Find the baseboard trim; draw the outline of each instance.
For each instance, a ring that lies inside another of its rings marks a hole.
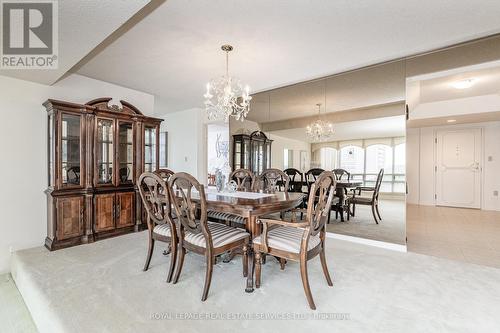
[[[330,232],[326,232],[326,237],[330,238],[335,239],[343,240],[355,243],[366,245],[387,249],[400,252],[407,252],[407,246],[403,245],[386,242],[368,239],[358,237],[339,234]]]

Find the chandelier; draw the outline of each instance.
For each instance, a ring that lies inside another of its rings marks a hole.
[[[247,84],[244,89],[240,81],[237,78],[229,76],[228,71],[228,62],[229,52],[233,50],[232,45],[224,45],[220,48],[226,53],[226,74],[219,78],[211,80],[206,86],[206,93],[204,94],[205,102],[205,107],[209,120],[223,120],[227,123],[231,115],[238,120],[243,121],[247,115],[250,109],[250,102],[252,98],[249,94],[250,87]]]
[[[326,140],[330,139],[334,132],[333,125],[329,122],[320,119],[320,114],[321,102],[317,104],[318,110],[318,119],[306,127],[306,132],[307,136],[315,142],[328,141]]]

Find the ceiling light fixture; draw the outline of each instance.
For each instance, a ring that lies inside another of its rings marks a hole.
[[[228,71],[228,60],[229,54],[234,48],[230,45],[224,45],[220,48],[226,53],[226,71],[225,75],[219,78],[211,80],[206,86],[206,93],[204,94],[205,102],[205,107],[209,120],[223,120],[228,123],[229,117],[232,116],[239,120],[243,121],[247,115],[250,109],[250,102],[252,98],[249,94],[250,87],[247,84],[244,89],[240,81],[236,78],[229,76]]]
[[[457,89],[466,89],[471,87],[475,82],[475,80],[473,79],[465,79],[467,80],[463,80],[452,83],[452,86]]]
[[[315,142],[319,142],[326,141],[331,138],[334,132],[333,126],[330,122],[324,121],[320,119],[321,103],[315,104],[318,108],[318,119],[306,127],[306,135]]]
[[[447,121],[448,123],[452,123],[456,122],[456,119],[448,119]]]

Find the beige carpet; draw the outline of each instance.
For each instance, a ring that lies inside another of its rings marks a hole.
[[[35,325],[33,322],[29,312],[25,305],[21,296],[14,283],[10,274],[0,275],[0,332],[5,333],[33,333],[37,332]]]
[[[16,252],[12,264],[12,274],[40,332],[238,332],[242,331],[265,332],[467,332],[497,332],[500,325],[498,310],[500,306],[500,270],[416,254],[402,253],[329,239],[327,256],[335,287],[327,287],[318,258],[309,264],[310,280],[318,311],[309,310],[303,292],[297,263],[290,263],[284,272],[279,270],[279,265],[271,257],[263,268],[263,287],[251,294],[244,293],[245,281],[241,275],[241,263],[238,259],[228,264],[216,264],[208,300],[204,303],[200,301],[204,276],[204,263],[202,257],[192,254],[187,255],[183,274],[177,285],[164,283],[169,258],[156,251],[149,272],[142,272],[147,236],[145,232],[137,233],[50,253],[42,247]],[[300,316],[298,320],[277,320],[276,316],[287,317]],[[313,317],[326,313],[332,316],[329,321]],[[234,320],[217,320],[224,315],[232,315]],[[192,316],[202,316],[206,320],[197,320]]]
[[[406,228],[405,213],[406,209],[404,200],[381,200],[379,205],[382,221],[377,225],[373,218],[370,206],[362,206],[358,205],[356,208],[356,217],[351,217],[351,221],[340,222],[340,218],[335,220],[335,212],[332,212],[330,224],[327,225],[327,231],[339,234],[392,243],[406,245]]]

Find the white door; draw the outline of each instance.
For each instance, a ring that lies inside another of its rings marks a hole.
[[[481,208],[481,164],[482,134],[481,129],[475,128],[471,129],[443,130],[437,132],[436,142],[437,148],[436,179],[436,205],[470,208]]]

